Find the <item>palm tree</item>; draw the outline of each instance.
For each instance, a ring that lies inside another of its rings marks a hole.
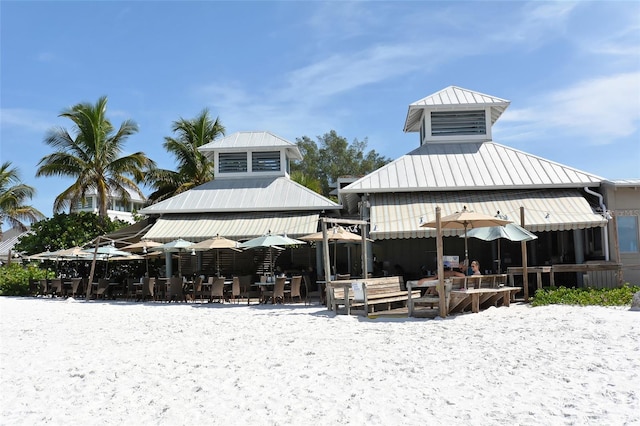
[[[178,163],[177,171],[158,169],[148,171],[145,182],[155,190],[148,198],[151,203],[158,202],[210,181],[214,178],[214,164],[201,153],[198,148],[213,141],[218,137],[225,134],[225,128],[217,117],[214,122],[210,117],[208,109],[203,109],[199,115],[190,120],[181,118],[177,121],[173,122],[172,131],[176,133],[176,137],[165,137],[164,148],[176,157]]]
[[[56,152],[41,158],[36,176],[63,176],[77,179],[70,186],[57,196],[54,202],[54,212],[60,212],[78,202],[83,201],[88,190],[95,190],[98,198],[98,215],[106,218],[109,199],[114,196],[126,202],[130,199],[128,189],[145,198],[136,184],[144,179],[143,169],[147,168],[152,169],[156,164],[142,152],[121,156],[126,139],[138,130],[137,124],[130,120],[124,121],[117,131],[106,117],[107,105],[107,96],[99,97],[95,105],[84,102],[62,112],[59,117],[69,118],[74,124],[72,136],[65,128],[55,128],[50,130],[45,138],[45,143],[53,147]]]
[[[22,183],[17,168],[11,167],[11,162],[5,162],[0,167],[0,238],[2,235],[1,225],[6,221],[12,227],[25,231],[27,226],[22,221],[34,222],[45,217],[42,213],[33,207],[25,204],[26,200],[32,198],[36,190],[32,187]]]

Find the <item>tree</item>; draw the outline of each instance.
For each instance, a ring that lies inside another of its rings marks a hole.
[[[53,251],[83,245],[102,235],[115,231],[130,224],[119,220],[112,220],[108,217],[102,217],[90,212],[79,212],[70,214],[56,214],[51,218],[40,221],[32,225],[30,234],[23,236],[14,247],[15,251],[31,254],[39,253],[48,250]]]
[[[117,131],[106,117],[107,105],[107,97],[100,97],[95,105],[82,103],[62,112],[59,117],[69,118],[73,123],[73,135],[63,128],[55,128],[50,130],[45,138],[45,143],[55,149],[54,153],[44,157],[40,160],[36,176],[61,176],[74,178],[75,182],[55,198],[54,205],[54,213],[60,212],[76,203],[84,200],[86,192],[91,189],[96,191],[98,200],[98,214],[106,218],[109,199],[114,196],[125,202],[130,199],[128,189],[145,198],[137,184],[144,179],[143,170],[155,168],[155,164],[142,152],[121,156],[127,138],[138,131],[136,123],[130,120],[125,120]]]
[[[190,120],[181,118],[173,123],[172,130],[177,135],[173,137],[165,137],[164,148],[177,159],[177,171],[159,169],[148,171],[145,182],[155,190],[149,197],[149,202],[154,203],[166,199],[210,181],[214,178],[214,164],[201,153],[198,148],[213,141],[218,137],[225,134],[225,128],[217,117],[215,121],[210,118],[208,109],[204,109],[199,115]]]
[[[0,167],[0,238],[2,235],[1,225],[6,221],[11,227],[19,228],[22,232],[26,230],[25,221],[34,222],[45,217],[42,213],[32,206],[26,204],[27,200],[32,198],[35,194],[35,189],[21,182],[21,180],[18,169],[13,167],[11,162],[5,162]]]
[[[344,137],[339,136],[332,130],[322,136],[317,137],[320,147],[308,137],[297,138],[296,142],[303,156],[303,160],[292,163],[292,172],[298,172],[310,179],[321,181],[322,195],[327,196],[331,190],[330,183],[336,182],[339,177],[353,176],[360,177],[375,170],[391,161],[372,150],[366,153],[367,139],[359,142],[356,138],[350,146]]]

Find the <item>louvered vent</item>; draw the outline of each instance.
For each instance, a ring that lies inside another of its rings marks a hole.
[[[431,135],[435,137],[442,136],[473,135],[486,135],[486,119],[484,110],[476,111],[459,111],[431,112]]]
[[[279,171],[281,170],[280,157],[280,152],[276,151],[269,152],[252,152],[252,172],[266,172]]]
[[[219,173],[228,173],[247,172],[247,153],[219,153]]]

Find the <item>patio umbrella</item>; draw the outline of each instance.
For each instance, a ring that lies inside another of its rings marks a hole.
[[[179,239],[151,248],[151,251],[158,251],[166,253],[179,253],[188,251],[195,243],[180,238]],[[179,258],[178,263],[179,275],[181,275],[181,263]]]
[[[232,240],[226,238],[216,234],[216,237],[202,241],[191,246],[189,248],[194,251],[201,251],[216,250],[216,261],[217,273],[220,277],[219,256],[219,249],[229,249],[238,251],[242,251],[238,248],[239,242]]]
[[[288,237],[286,235],[272,235],[270,232],[264,235],[244,242],[238,245],[239,248],[269,248],[270,258],[270,270],[273,275],[272,249],[275,247],[277,249],[282,249],[282,247],[306,244],[306,242]]]
[[[334,261],[333,263],[334,273],[336,273],[337,243],[355,243],[362,242],[362,236],[349,231],[341,226],[335,226],[327,232],[328,241],[334,241]],[[299,238],[300,240],[318,242],[323,241],[323,232],[316,232]],[[373,240],[367,239],[369,241]]]
[[[94,255],[96,260],[103,260],[107,262],[105,270],[105,278],[108,274],[109,270],[109,260],[115,257],[124,256],[128,256],[130,253],[118,249],[112,244],[101,246],[94,248],[84,249],[83,251]]]
[[[146,267],[146,271],[148,277],[149,275],[149,270],[148,259],[149,255],[148,253],[149,249],[162,245],[161,243],[150,240],[140,240],[139,242],[123,247],[122,250],[134,252],[142,252],[144,256]]]
[[[501,261],[500,252],[500,239],[506,239],[512,241],[529,241],[537,239],[537,236],[524,228],[514,223],[509,223],[503,226],[486,227],[473,229],[468,232],[468,236],[471,237],[486,241],[498,240],[498,270],[501,271],[500,259]]]
[[[59,250],[51,253],[58,256],[63,259],[69,259],[74,260],[91,258],[91,254],[81,247],[77,246],[71,248]]]
[[[464,206],[462,211],[449,215],[445,216],[441,218],[441,229],[464,229],[465,247],[465,262],[468,266],[468,230],[476,228],[502,226],[512,221],[502,219],[492,216],[467,210],[466,206]],[[419,226],[424,227],[436,228],[436,220],[424,223]]]

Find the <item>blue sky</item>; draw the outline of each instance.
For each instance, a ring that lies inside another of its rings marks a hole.
[[[494,141],[609,179],[640,178],[640,2],[290,2],[48,1],[44,2],[3,0],[0,4],[0,160],[18,166],[23,181],[38,189],[32,204],[50,217],[54,199],[71,181],[35,177],[38,161],[52,150],[42,142],[46,131],[58,125],[70,129],[69,122],[57,117],[62,110],[80,102],[95,102],[102,95],[108,96],[108,116],[117,127],[125,118],[135,120],[141,130],[127,141],[127,152],[143,151],[164,168],[174,168],[175,162],[161,147],[175,119],[195,117],[206,106],[226,127],[227,131],[268,130],[293,142],[300,136],[316,137],[332,130],[350,141],[368,139],[368,148],[394,160],[419,146],[417,133],[402,133],[408,104],[453,85],[511,100],[511,105],[493,128]]]

